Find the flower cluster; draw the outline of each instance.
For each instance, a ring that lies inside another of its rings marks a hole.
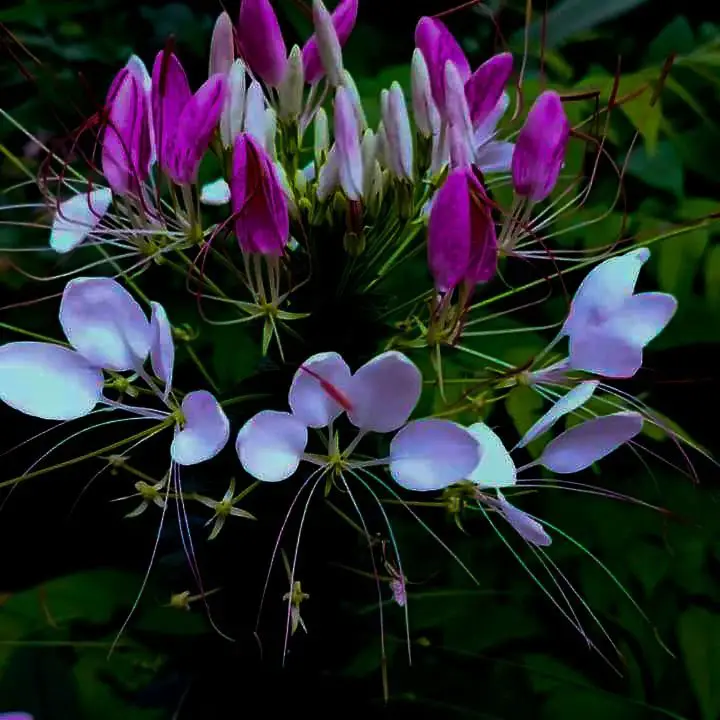
[[[510,102],[513,56],[504,51],[473,69],[459,44],[440,19],[424,17],[417,24],[408,99],[397,81],[380,93],[380,121],[371,128],[355,81],[343,62],[342,48],[355,26],[359,0],[341,0],[331,14],[321,0],[313,1],[314,35],[288,51],[270,0],[242,0],[237,24],[224,12],[212,32],[208,78],[194,93],[179,58],[169,47],[157,53],[150,70],[134,55],[112,80],[101,116],[99,173],[59,171],[49,245],[58,254],[98,252],[102,255],[64,284],[58,317],[67,342],[18,341],[0,345],[0,400],[28,415],[64,423],[105,409],[154,424],[127,443],[173,428],[167,480],[136,484],[141,503],[131,517],[154,505],[165,510],[168,498],[196,500],[214,511],[213,538],[227,516],[254,517],[234,505],[256,484],[236,495],[234,479],[221,501],[181,490],[176,468],[210,461],[225,449],[232,428],[220,390],[183,392],[174,386],[175,342],[182,335],[162,305],[137,294],[143,271],[178,272],[192,285],[202,321],[226,327],[258,318],[263,324],[261,351],[283,366],[283,330],[303,347],[302,322],[310,324],[321,303],[348,292],[391,307],[381,333],[366,336],[355,373],[338,352],[331,329],[303,355],[289,386],[288,410],[269,408],[238,419],[235,447],[241,469],[260,483],[277,483],[297,474],[303,483],[372,483],[384,467],[401,491],[457,493],[485,511],[499,513],[526,542],[541,548],[552,540],[540,521],[512,505],[513,488],[543,484],[521,474],[536,467],[560,476],[581,472],[625,444],[636,446],[645,422],[667,429],[644,405],[607,384],[607,379],[632,377],[642,366],[644,348],[668,325],[678,305],[670,294],[634,291],[648,248],[626,248],[582,256],[583,268],[601,259],[580,284],[559,331],[543,351],[516,367],[468,346],[480,317],[472,296],[489,292],[500,270],[522,259],[549,259],[554,269],[579,256],[553,253],[544,234],[572,132],[560,94],[547,89],[534,100],[521,126],[511,131],[503,124]],[[467,353],[477,365],[464,380],[481,383],[486,401],[518,386],[529,387],[552,405],[514,445],[487,423],[486,404],[471,404],[472,422],[450,403],[420,419],[412,418],[428,386],[444,397],[443,353]],[[412,259],[420,259],[425,282],[389,291],[384,282]],[[291,572],[288,600],[297,627],[302,593]],[[398,605],[407,602],[403,574],[393,570],[391,586]],[[543,450],[522,462],[527,446],[543,435],[548,438]],[[571,414],[579,421],[550,438],[552,426]],[[513,192],[507,211],[494,197],[503,185]],[[114,277],[87,277],[86,268],[111,267]],[[319,302],[308,287],[334,290]],[[422,378],[422,360],[428,360],[436,376]],[[549,353],[567,340],[567,352],[557,359]],[[203,301],[211,301],[218,314],[210,319]],[[602,412],[590,404],[603,393]],[[321,262],[328,256],[341,259],[338,265]],[[125,284],[148,306],[143,309]]]

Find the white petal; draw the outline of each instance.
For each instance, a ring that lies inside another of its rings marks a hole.
[[[69,420],[87,415],[101,399],[103,386],[103,376],[100,370],[91,366],[80,354],[61,346],[38,342],[14,342],[0,347],[0,399],[15,409],[32,416],[50,420]]]
[[[393,479],[404,488],[420,491],[433,491],[445,488],[467,477],[480,460],[481,450],[477,441],[467,429],[451,421],[438,419],[425,419],[410,423],[397,433],[391,442],[389,467]]]
[[[514,485],[516,480],[516,467],[510,455],[498,435],[485,423],[479,422],[470,426],[468,430],[480,444],[481,450],[481,457],[479,463],[467,477],[468,480],[483,487],[505,487]]]
[[[566,395],[561,398],[539,419],[533,425],[525,434],[516,447],[521,449],[545,432],[560,418],[584,405],[591,398],[600,381],[593,380],[583,382],[571,389]]]
[[[388,351],[378,356],[361,367],[353,376],[348,389],[348,397],[352,406],[348,413],[350,421],[357,427],[365,431],[388,432],[398,429],[407,422],[421,395],[422,377],[418,368],[404,355],[396,351]]]
[[[52,249],[59,253],[67,253],[76,247],[100,224],[112,201],[112,194],[110,188],[99,188],[87,193],[79,194],[59,204],[51,229],[49,244]]]
[[[331,352],[313,355],[298,370],[293,378],[289,393],[289,404],[294,416],[306,426],[316,428],[325,427],[344,411],[349,402],[345,397],[351,377],[350,369],[339,354]]]
[[[289,413],[268,410],[260,412],[246,422],[239,432],[236,441],[236,450],[241,463],[246,472],[259,480],[267,482],[277,482],[288,478],[296,471],[308,441],[307,427],[299,420]]]
[[[172,460],[181,465],[194,465],[205,461],[217,455],[227,443],[230,429],[228,418],[213,395],[205,390],[189,392],[182,401],[181,410],[185,419],[183,429],[176,432],[170,449]]]
[[[119,371],[135,369],[145,361],[149,352],[152,338],[150,325],[142,309],[126,289],[110,278],[77,278],[68,282],[63,293],[59,314],[60,322],[69,341],[90,363],[98,367]]]
[[[260,143],[263,148],[267,150],[267,117],[265,112],[266,104],[262,88],[257,81],[253,81],[247,91],[245,107],[244,128],[245,132],[250,134]]]
[[[166,385],[165,393],[167,398],[171,388],[174,364],[175,350],[171,327],[166,313],[162,305],[151,301],[151,327],[153,335],[152,344],[150,352],[153,371]]]
[[[216,180],[204,185],[201,190],[200,200],[204,204],[217,206],[227,204],[230,200],[230,189],[229,185],[222,177]]]

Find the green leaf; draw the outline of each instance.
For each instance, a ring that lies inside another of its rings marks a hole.
[[[667,141],[663,141],[658,144],[657,151],[654,155],[650,156],[644,147],[638,148],[631,157],[628,164],[628,173],[638,178],[651,187],[669,192],[678,197],[683,196],[684,182],[684,175],[682,163],[671,143]]]
[[[717,682],[717,673],[720,666],[720,615],[699,607],[692,607],[681,615],[678,625],[678,637],[686,668],[698,702],[703,720],[716,720],[720,715],[720,686]]]
[[[689,54],[695,49],[695,39],[691,25],[684,16],[679,15],[663,28],[655,39],[650,43],[647,53],[647,64],[662,64],[671,54]]]
[[[605,0],[601,3],[594,0],[560,0],[548,14],[543,24],[543,19],[534,20],[529,29],[530,37],[535,40],[540,38],[542,27],[546,28],[544,44],[548,49],[553,48],[567,41],[577,34],[587,31],[614,18],[624,14],[639,5],[643,4],[647,0]]]
[[[705,259],[704,268],[705,298],[709,306],[714,310],[720,310],[720,246],[713,246]]]
[[[658,252],[658,280],[662,290],[676,295],[681,298],[691,294],[695,276],[710,239],[710,232],[706,227],[698,229],[661,243]]]

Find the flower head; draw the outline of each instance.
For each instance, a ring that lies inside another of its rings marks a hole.
[[[568,317],[563,327],[563,333],[569,337],[569,367],[609,377],[631,377],[641,367],[644,347],[662,331],[672,318],[677,308],[677,301],[672,295],[655,292],[633,293],[640,270],[651,254],[647,248],[641,248],[606,260],[592,270],[582,282],[573,299]]]
[[[303,363],[294,376],[289,393],[290,412],[263,410],[245,423],[237,436],[236,451],[245,470],[259,480],[272,482],[284,480],[294,474],[303,459],[326,470],[387,465],[394,480],[405,488],[424,491],[440,489],[459,481],[474,468],[480,457],[477,442],[464,428],[450,421],[435,419],[407,422],[420,397],[422,380],[419,370],[406,356],[393,350],[378,356],[364,365],[353,374],[341,356],[335,353],[325,353],[313,356]],[[358,429],[360,437],[369,432],[386,433],[397,431],[390,444],[389,458],[373,461],[354,460],[351,455],[358,438],[342,453],[337,450],[337,437],[330,431],[327,456],[310,455],[305,452],[308,441],[308,428],[326,428],[343,414]]]

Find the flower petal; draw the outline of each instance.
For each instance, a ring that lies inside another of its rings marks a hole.
[[[0,347],[0,399],[15,409],[32,416],[50,420],[70,420],[87,415],[101,399],[104,381],[102,371],[90,365],[86,359],[76,352],[64,347],[47,343],[22,341],[7,344]]]
[[[420,398],[422,383],[422,377],[418,368],[404,355],[396,351],[389,351],[379,355],[362,366],[353,376],[348,387],[347,394],[351,407],[348,411],[349,420],[361,430],[380,432],[391,432],[405,424]]]
[[[577,409],[586,403],[590,398],[599,384],[598,380],[584,381],[573,388],[564,396],[557,401],[541,418],[537,420],[525,434],[516,447],[522,448],[544,433],[563,416]]]
[[[472,124],[474,128],[482,125],[493,112],[497,106],[512,71],[513,61],[512,54],[508,52],[493,56],[480,66],[465,83],[465,88]]]
[[[361,197],[363,184],[363,169],[359,129],[357,119],[349,93],[344,87],[339,87],[336,92],[334,110],[334,126],[336,142],[336,150],[340,183],[348,198],[352,200],[357,200]]]
[[[332,13],[331,18],[341,48],[345,44],[355,24],[358,10],[358,0],[341,0]],[[313,84],[319,81],[325,73],[318,46],[317,35],[313,34],[303,47],[302,51],[305,79],[307,83]]]
[[[566,430],[546,446],[538,462],[549,470],[563,474],[578,472],[590,466],[633,438],[642,430],[643,416],[635,412],[622,412],[598,417]]]
[[[242,0],[237,31],[242,57],[253,73],[270,86],[278,86],[284,77],[287,61],[287,52],[281,29],[277,17],[269,0]]]
[[[510,103],[510,98],[508,92],[503,92],[495,107],[481,123],[474,127],[474,143],[477,148],[489,142],[495,135],[496,128],[498,123],[505,113]]]
[[[510,455],[498,435],[485,423],[480,422],[469,426],[468,430],[480,445],[481,451],[480,461],[472,471],[465,478],[473,483],[483,487],[505,487],[514,485],[516,481],[516,467]]]
[[[569,314],[563,328],[564,333],[571,336],[575,335],[579,336],[590,327],[595,326],[611,318],[614,313],[621,309],[627,299],[632,296],[642,265],[650,258],[650,251],[646,248],[640,248],[619,256],[608,259],[596,266],[584,279],[578,288],[572,301]]]
[[[477,441],[467,429],[451,421],[438,419],[426,419],[411,422],[399,431],[391,441],[389,469],[394,480],[404,488],[419,491],[433,491],[443,489],[466,478],[478,463],[481,456],[481,448]]]
[[[65,288],[60,306],[59,319],[68,340],[92,365],[106,369],[120,371],[135,369],[145,361],[150,350],[152,335],[150,325],[142,309],[126,289],[111,278],[91,278],[83,277],[70,280]]]
[[[501,496],[498,501],[498,506],[502,514],[512,527],[523,539],[532,544],[537,546],[544,547],[548,546],[552,543],[552,539],[546,532],[541,524],[526,513],[508,502],[505,498]]]
[[[297,418],[289,413],[269,410],[260,412],[246,422],[239,432],[236,441],[236,450],[241,463],[246,472],[261,481],[276,482],[289,478],[296,471],[306,447],[308,439],[307,427]]]
[[[187,394],[182,402],[181,409],[185,421],[182,429],[176,432],[170,448],[171,458],[180,465],[194,465],[210,459],[219,453],[227,443],[230,427],[228,419],[215,397],[209,391],[199,390]]]
[[[480,170],[484,173],[499,172],[509,172],[511,166],[514,149],[514,144],[510,142],[490,141],[482,145],[475,150],[475,163]]]
[[[220,206],[226,204],[230,201],[230,186],[222,177],[218,179],[202,186],[200,199],[203,204]]]
[[[290,387],[289,396],[289,404],[294,416],[306,426],[316,428],[325,427],[343,412],[348,403],[344,396],[347,391],[351,377],[351,371],[341,356],[333,352],[315,354],[304,362],[295,374]]]
[[[170,324],[165,310],[159,303],[151,302],[151,330],[153,334],[152,343],[150,351],[151,361],[154,374],[165,383],[165,396],[167,397],[171,389],[175,354],[175,348]]]
[[[112,201],[112,191],[108,188],[98,188],[88,193],[78,194],[67,200],[59,203],[57,211],[52,224],[49,243],[51,248],[58,253],[66,253],[78,246],[101,222]]]

